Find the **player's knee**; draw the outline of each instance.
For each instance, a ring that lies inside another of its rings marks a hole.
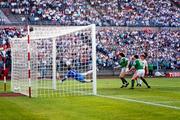
[[[120,76],[120,78],[124,78],[124,74],[120,74],[119,78]]]

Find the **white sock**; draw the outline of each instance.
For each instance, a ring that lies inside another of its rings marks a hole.
[[[142,84],[142,80],[139,80],[139,84],[143,85]]]

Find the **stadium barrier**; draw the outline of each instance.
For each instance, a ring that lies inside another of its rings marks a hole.
[[[169,78],[176,77],[180,77],[180,72],[170,72],[166,74],[166,77],[171,77]]]

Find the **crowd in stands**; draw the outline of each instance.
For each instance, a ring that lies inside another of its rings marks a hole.
[[[180,8],[175,6],[168,0],[145,0],[147,1],[141,0],[108,0],[104,1],[98,0],[44,0],[1,0],[0,5],[2,7],[9,7],[13,14],[22,15],[28,15],[28,19],[32,22],[42,22],[42,21],[54,24],[69,25],[85,25],[89,24],[94,23],[99,26],[169,26],[167,27],[174,26],[180,26]]]
[[[80,32],[82,33],[74,34],[73,34],[57,38],[56,41],[57,46],[56,59],[57,71],[58,73],[66,71],[69,64],[80,71],[83,72],[84,69],[87,70],[91,69],[92,61],[92,56],[91,58],[92,52],[92,47],[89,45],[91,44],[90,37],[91,36],[90,32]],[[39,40],[37,45],[38,47],[38,53],[39,69],[41,76],[45,76],[44,77],[48,75],[47,73],[51,73],[49,72],[52,71],[52,49],[53,45],[52,40],[48,39],[41,39],[43,40]]]
[[[97,29],[97,47],[96,45],[97,51],[97,64],[100,69],[112,69],[117,61],[116,54],[118,52],[124,52],[129,57],[134,54],[140,54],[144,52],[148,52],[148,62],[154,66],[154,68],[157,68],[165,70],[168,69],[180,69],[180,45],[179,41],[180,37],[180,31],[177,29],[171,29],[167,28],[161,29],[150,28],[136,29],[129,29],[127,30],[120,27],[102,27]],[[74,63],[76,63],[75,67],[82,66],[79,64],[88,65],[91,61],[91,57],[87,55],[91,55],[91,49],[88,44],[88,42],[90,39],[87,34],[78,34],[73,36],[68,40],[59,40],[57,43],[57,50],[59,51],[56,57],[62,61],[58,63],[60,69],[63,67],[67,60],[69,60]],[[6,63],[10,68],[11,59],[10,52],[9,37],[22,37],[26,34],[26,30],[22,28],[18,29],[13,27],[9,27],[5,28],[0,28],[0,47],[1,51],[0,58],[0,67],[2,73],[3,65],[3,48],[6,44],[7,51],[6,58]],[[44,53],[53,52],[46,49],[50,41],[47,40],[37,46],[41,48],[39,52],[40,59]],[[78,41],[82,38],[87,41]],[[77,44],[70,45],[72,41]],[[45,64],[41,59],[42,64],[41,65]],[[44,55],[44,57],[52,57]],[[68,55],[67,53],[73,53]],[[77,50],[77,45],[79,46]],[[76,49],[73,49],[74,46]]]
[[[174,3],[169,0],[104,0],[106,1],[98,0],[0,0],[0,10],[4,8],[9,9],[14,16],[24,16],[24,18],[32,23],[45,23],[65,25],[86,25],[94,23],[98,26],[105,26],[98,29],[97,32],[97,59],[98,67],[103,68],[112,69],[115,61],[117,61],[116,56],[117,51],[123,51],[129,56],[133,54],[139,54],[143,52],[148,52],[148,59],[149,63],[153,64],[154,68],[167,69],[180,69],[180,45],[179,41],[180,37],[180,33],[179,29],[170,29],[166,28],[158,29],[139,29],[141,30],[131,29],[125,30],[115,26],[133,26],[140,27],[144,26],[163,27],[180,27],[180,8],[174,5]],[[7,27],[5,28],[0,28],[0,72],[2,72],[3,60],[4,60],[3,53],[3,49],[5,45],[9,50],[10,46],[9,37],[23,37],[28,32],[23,28]],[[65,42],[57,43],[60,45],[68,46],[68,40]],[[11,60],[9,51],[6,56],[6,61]],[[73,56],[77,56],[77,54],[80,50],[73,51]],[[90,53],[90,48],[86,46],[86,52]],[[61,51],[66,52],[68,48],[61,50],[63,49],[57,48]],[[82,60],[88,56],[83,56],[81,60]],[[78,64],[83,62],[76,60]],[[84,46],[84,43],[78,43],[83,46]],[[2,22],[0,18],[1,23],[4,23],[4,18]],[[64,55],[58,55],[61,56],[66,56]],[[178,0],[173,1],[178,2]],[[11,62],[7,62],[8,64]],[[45,45],[46,43],[42,44]]]
[[[18,37],[18,38],[22,37],[26,34],[25,29],[18,29],[15,27],[4,27],[6,28],[2,27],[4,28],[0,28],[0,78],[3,77],[3,75],[2,77],[4,70],[3,72],[4,66],[4,62],[5,62],[7,70],[5,71],[7,74],[10,69],[11,67],[11,58],[10,43],[9,38],[11,38]]]
[[[148,53],[148,61],[153,64],[155,68],[157,68],[157,64],[160,69],[175,69],[180,67],[180,41],[179,43],[180,35],[180,31],[178,30],[171,30],[167,29],[157,30],[146,29],[142,30],[123,30],[119,28],[113,27],[111,28],[105,28],[99,29],[98,33],[97,34],[97,40],[98,42],[97,49],[99,52],[97,56],[97,60],[98,64],[104,67],[111,68],[113,67],[113,62],[116,58],[115,57],[117,52],[121,51],[126,53],[129,58],[132,54],[141,54],[144,52]]]
[[[89,0],[92,6],[94,6],[108,21],[111,24],[119,26],[121,25],[130,26],[180,26],[180,9],[176,7],[168,0],[121,0],[108,0],[104,1],[96,0]]]

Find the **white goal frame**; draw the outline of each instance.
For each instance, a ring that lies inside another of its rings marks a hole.
[[[97,80],[96,69],[96,28],[95,24],[91,24],[93,25],[83,26],[75,26],[61,27],[51,26],[53,27],[46,26],[44,26],[45,28],[48,27],[51,29],[45,32],[44,33],[42,32],[43,30],[41,32],[37,33],[38,32],[37,30],[39,26],[27,26],[27,29],[28,31],[26,36],[22,38],[11,38],[11,45],[12,47],[13,45],[13,41],[17,40],[21,41],[22,40],[26,40],[27,50],[26,50],[28,58],[27,61],[27,72],[28,76],[27,80],[28,80],[26,87],[28,87],[28,92],[24,93],[15,89],[15,76],[14,69],[15,69],[13,64],[17,64],[15,63],[14,62],[14,56],[13,52],[11,52],[12,58],[12,64],[11,71],[12,69],[11,76],[11,91],[16,93],[20,93],[30,97],[38,97],[38,94],[34,95],[32,91],[34,90],[32,89],[38,89],[38,85],[34,86],[33,87],[32,81],[33,83],[31,76],[31,61],[30,63],[32,53],[31,46],[31,40],[35,39],[39,39],[52,38],[52,57],[53,55],[52,64],[52,89],[56,91],[57,87],[57,82],[56,59],[56,39],[54,39],[58,36],[61,36],[69,34],[86,29],[91,29],[92,55],[92,81],[93,79],[92,86],[92,95],[97,95],[97,85],[96,78]],[[31,32],[29,31],[31,27],[34,29],[33,32]],[[55,30],[53,29],[57,30],[54,32],[52,34],[50,30],[52,30]],[[11,51],[13,51],[13,49],[19,49],[11,47]],[[16,84],[20,84],[22,83],[18,83]],[[42,27],[41,25],[40,27]],[[37,36],[38,35],[40,36]]]

